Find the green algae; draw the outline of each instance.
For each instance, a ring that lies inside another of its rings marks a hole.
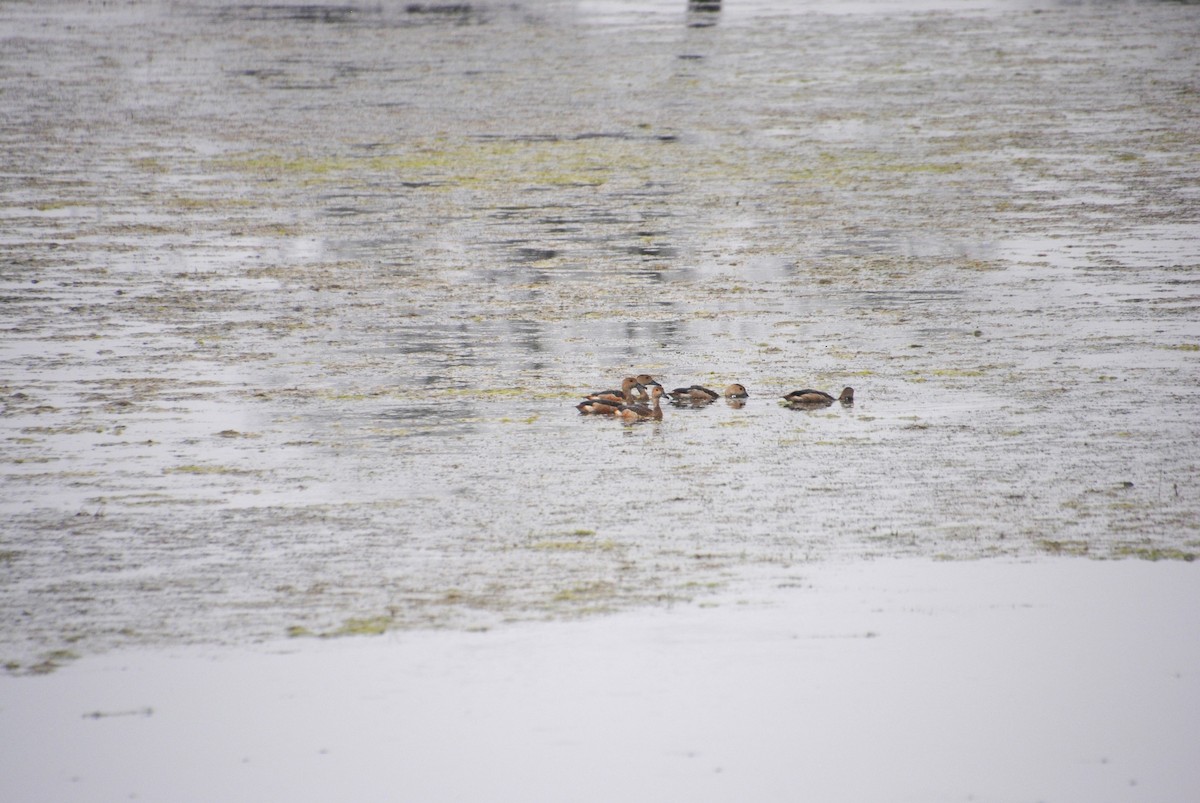
[[[558,552],[585,552],[598,551],[605,552],[619,549],[619,543],[610,539],[599,540],[585,539],[567,540],[562,538],[555,540],[539,540],[531,544],[531,549]]]
[[[327,633],[323,633],[321,637],[328,637],[333,638],[346,636],[379,635],[388,631],[395,622],[395,617],[390,615],[371,617],[356,617],[348,619],[338,628]]]
[[[1199,553],[1174,547],[1160,547],[1145,545],[1123,544],[1118,546],[1112,551],[1116,557],[1129,557],[1149,561],[1176,561],[1193,562]]]
[[[1090,554],[1091,546],[1087,541],[1075,540],[1059,540],[1042,538],[1037,541],[1039,548],[1049,554],[1056,555],[1066,555],[1085,556]]]
[[[162,469],[163,474],[208,475],[221,475],[244,476],[259,474],[260,470],[251,470],[219,465],[186,464]]]
[[[650,171],[654,164],[650,151],[665,144],[658,140],[646,142],[607,138],[576,139],[458,140],[445,139],[386,144],[380,147],[398,152],[353,158],[342,155],[317,155],[294,153],[253,153],[231,154],[213,162],[213,168],[264,177],[290,178],[303,182],[352,182],[370,177],[389,177],[440,194],[453,187],[482,189],[517,184],[539,187],[598,187],[637,172]]]

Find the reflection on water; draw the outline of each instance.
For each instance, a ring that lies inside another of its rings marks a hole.
[[[719,19],[719,13],[721,9],[721,0],[687,0],[687,26],[695,28],[710,27],[716,25]]]
[[[490,4],[454,3],[433,3],[382,4],[319,4],[307,3],[294,5],[282,3],[260,4],[240,4],[222,7],[215,14],[224,21],[260,23],[267,22],[292,22],[353,27],[377,27],[387,25],[479,25],[489,21]]]
[[[488,320],[468,320],[456,323],[445,323],[419,317],[393,322],[388,328],[385,347],[376,351],[404,355],[409,358],[412,376],[458,377],[449,386],[470,387],[473,382],[490,382],[497,373],[534,371],[542,368],[541,355],[548,350],[546,326],[543,322],[518,319]],[[485,392],[495,389],[491,387],[478,387]],[[482,368],[487,371],[472,371]]]
[[[388,408],[379,412],[371,422],[369,438],[396,438],[405,439],[417,436],[437,436],[441,438],[458,437],[474,433],[479,427],[476,408],[466,402],[442,402],[431,404],[417,402]]]

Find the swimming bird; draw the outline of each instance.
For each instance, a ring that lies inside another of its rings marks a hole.
[[[615,401],[600,399],[592,400],[586,399],[575,406],[582,415],[613,415],[616,411],[624,403]]]
[[[652,401],[652,407],[645,404],[632,404],[620,405],[615,412],[616,416],[627,421],[633,421],[649,419],[660,421],[663,417],[660,400],[665,393],[660,385],[654,385],[650,391],[650,397]]]
[[[643,373],[634,378],[636,378],[637,382],[646,388],[650,388],[654,386],[662,387],[661,385],[652,375]]]
[[[607,390],[589,394],[585,398],[590,401],[604,400],[617,402],[617,404],[648,400],[649,397],[644,388],[635,377],[626,376],[622,381],[620,390]]]
[[[826,392],[810,389],[795,390],[782,397],[788,404],[796,406],[829,406],[835,401],[839,401],[844,405],[852,405],[854,398],[854,390],[850,387],[845,387],[839,397],[835,397]]]
[[[676,402],[708,403],[720,398],[720,394],[712,390],[699,385],[690,385],[692,386],[678,388],[674,389],[667,394]]]
[[[668,393],[675,402],[689,402],[695,404],[704,404],[717,400],[723,396],[728,399],[747,399],[749,395],[744,385],[737,383],[727,385],[721,393],[699,385],[677,388]]]

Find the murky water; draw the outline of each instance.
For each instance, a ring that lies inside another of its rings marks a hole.
[[[0,457],[0,657],[18,672],[44,660],[131,644],[248,640],[417,626],[477,627],[688,599],[739,581],[745,565],[905,555],[960,559],[998,555],[1187,558],[1200,551],[1200,70],[1200,15],[1186,2],[726,3],[713,12],[680,1],[435,4],[6,4],[0,8],[0,302]],[[746,383],[752,395],[745,407],[667,408],[663,422],[628,425],[576,415],[578,395],[648,370],[668,385]],[[855,386],[856,405],[799,412],[778,406],[785,391]]]

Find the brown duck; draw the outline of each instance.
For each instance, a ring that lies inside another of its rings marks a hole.
[[[635,377],[636,381],[645,388],[649,389],[655,386],[662,387],[661,385],[652,375],[643,373]]]
[[[826,392],[810,389],[795,390],[782,397],[788,404],[796,406],[830,406],[834,401],[838,401],[845,405],[851,405],[854,400],[854,390],[850,387],[845,387],[839,396],[835,397]]]
[[[690,402],[694,404],[702,404],[714,401],[722,397],[734,399],[743,399],[748,397],[748,392],[743,385],[735,383],[727,386],[721,393],[699,385],[677,388],[669,392],[670,397],[677,402]]]
[[[650,391],[650,397],[652,401],[652,406],[644,404],[627,404],[618,406],[613,414],[626,421],[633,421],[651,419],[660,421],[663,417],[660,400],[664,394],[663,388],[659,385],[654,385]]]
[[[609,390],[588,394],[585,398],[589,401],[603,400],[608,401],[613,401],[619,404],[630,403],[637,401],[645,401],[649,399],[645,389],[635,377],[625,377],[622,381],[620,390]]]

